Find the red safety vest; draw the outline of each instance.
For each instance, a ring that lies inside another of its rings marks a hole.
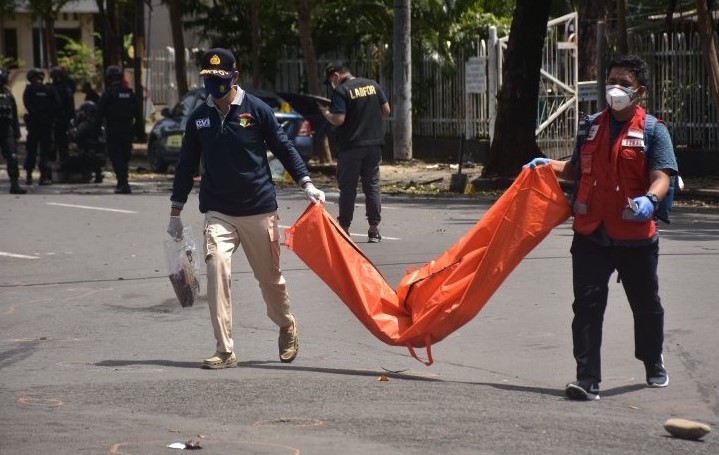
[[[608,237],[618,240],[639,240],[654,237],[656,226],[653,219],[644,222],[634,221],[627,199],[645,195],[650,185],[648,164],[644,142],[644,127],[646,111],[638,105],[633,116],[624,126],[613,145],[610,144],[610,119],[608,111],[602,112],[591,125],[580,152],[580,178],[574,206],[575,215],[572,229],[581,234],[590,235],[601,223]]]

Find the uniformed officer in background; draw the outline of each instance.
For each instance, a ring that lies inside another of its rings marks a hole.
[[[102,168],[105,164],[105,144],[101,129],[97,124],[97,104],[91,101],[85,101],[79,106],[69,132],[69,138],[77,145],[77,154],[68,158],[63,164],[67,172],[82,172],[84,182],[90,182],[90,175],[94,172],[94,183],[103,183],[103,172]]]
[[[7,171],[10,181],[10,193],[15,194],[25,194],[27,191],[19,186],[19,172],[17,156],[17,143],[20,136],[20,130],[16,100],[7,86],[9,79],[9,72],[3,68],[0,68],[0,148],[6,163]]]
[[[29,185],[33,183],[32,174],[37,161],[38,145],[40,154],[39,161],[40,178],[38,184],[43,185],[48,185],[52,183],[52,170],[51,165],[53,150],[53,134],[54,124],[60,108],[59,98],[54,88],[48,84],[43,84],[44,74],[40,68],[30,68],[27,73],[28,84],[23,92],[23,101],[26,112],[25,120],[27,129],[26,154],[24,165],[27,175],[25,184]]]
[[[391,110],[386,96],[379,84],[373,80],[354,76],[343,61],[335,61],[328,64],[325,71],[325,85],[331,85],[333,90],[330,107],[320,105],[320,111],[325,119],[336,127],[339,149],[337,160],[337,177],[340,193],[338,222],[348,234],[350,225],[352,221],[357,193],[357,185],[361,177],[365,201],[366,214],[369,226],[368,240],[371,244],[382,241],[378,226],[381,220],[380,167],[385,139],[383,119],[389,117]]]
[[[75,103],[74,98],[75,84],[61,67],[55,66],[50,71],[50,76],[52,81],[52,85],[55,89],[58,95],[60,102],[60,108],[56,119],[54,131],[54,145],[53,160],[57,159],[61,162],[65,161],[68,157],[69,144],[68,135],[71,121],[75,115]]]
[[[117,179],[116,194],[131,194],[131,189],[128,179],[128,169],[132,151],[132,141],[135,134],[135,128],[136,122],[142,122],[137,105],[137,100],[133,90],[123,85],[123,72],[118,66],[109,66],[106,71],[105,79],[106,87],[100,99],[98,109],[98,125],[105,125],[106,145],[107,151]]]

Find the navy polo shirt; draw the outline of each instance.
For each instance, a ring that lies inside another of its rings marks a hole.
[[[184,204],[193,186],[193,177],[202,157],[203,167],[199,196],[199,212],[215,211],[232,216],[246,216],[274,212],[277,208],[276,195],[267,157],[268,148],[277,157],[297,183],[310,176],[302,159],[277,121],[272,109],[258,98],[236,87],[238,93],[226,117],[222,118],[210,97],[188,117],[179,158],[176,168],[171,201]]]

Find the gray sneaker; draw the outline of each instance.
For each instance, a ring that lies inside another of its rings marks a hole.
[[[280,361],[284,363],[291,363],[296,357],[299,349],[298,336],[298,332],[296,323],[296,319],[293,314],[292,324],[286,327],[280,328],[278,341]]]
[[[368,232],[368,243],[377,243],[381,242],[382,238],[377,228],[376,227],[374,228],[370,228]]]
[[[656,388],[662,388],[668,386],[669,382],[668,375],[663,362],[663,356],[660,356],[659,360],[652,362],[644,362],[646,374],[646,382],[649,387]]]

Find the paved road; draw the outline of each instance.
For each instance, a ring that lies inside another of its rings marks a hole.
[[[435,363],[428,368],[410,357],[404,348],[387,346],[375,339],[293,253],[283,249],[282,263],[301,331],[301,351],[294,364],[282,364],[277,360],[276,329],[265,315],[259,291],[241,254],[234,261],[235,337],[241,367],[222,371],[199,370],[198,361],[215,351],[204,295],[194,308],[180,308],[167,278],[162,250],[168,210],[167,188],[137,185],[133,196],[114,196],[110,184],[78,186],[53,185],[22,197],[0,194],[0,447],[1,454],[173,454],[167,444],[199,439],[207,454],[482,454],[719,454],[718,317],[719,212],[679,212],[674,223],[662,235],[661,284],[666,313],[666,361],[672,382],[667,389],[645,389],[642,365],[633,358],[632,323],[620,285],[612,285],[604,331],[602,400],[589,403],[569,402],[562,397],[563,385],[573,378],[570,332],[571,308],[570,225],[561,225],[523,261],[476,318],[433,348]],[[481,216],[488,206],[476,201],[385,198],[382,244],[366,244],[362,223],[357,223],[354,239],[394,286],[409,266],[420,265],[445,250]],[[701,443],[670,438],[661,425],[670,417],[696,418],[715,429]],[[281,190],[279,211],[283,224],[290,225],[307,205],[301,192]],[[201,221],[193,195],[183,218],[200,233]],[[391,370],[388,382],[376,379]],[[327,208],[336,213],[332,194]]]

